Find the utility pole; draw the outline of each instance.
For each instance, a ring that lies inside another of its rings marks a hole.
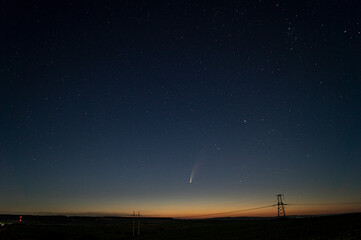
[[[134,210],[132,215],[133,225],[133,238],[135,235],[135,212]]]
[[[282,194],[278,194],[277,196],[277,200],[278,214],[278,218],[281,218],[286,217],[285,209],[285,205],[288,205],[283,202],[284,200],[284,195]]]
[[[138,211],[138,236],[140,236],[140,211]]]
[[[133,237],[135,237],[136,229],[137,227],[137,235],[140,236],[140,212],[139,210],[137,214],[136,211],[133,210],[132,216],[133,226],[132,231],[133,229]]]

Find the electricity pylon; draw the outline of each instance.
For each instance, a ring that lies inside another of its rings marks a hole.
[[[138,236],[140,236],[140,211],[138,211]]]
[[[133,225],[133,238],[135,235],[136,228],[137,230],[137,235],[140,236],[140,212],[139,210],[137,214],[134,210],[132,215]]]
[[[133,233],[133,238],[135,235],[135,212],[134,210],[132,215],[133,225],[133,229],[132,227]]]
[[[278,194],[277,196],[277,200],[278,214],[278,218],[285,217],[286,217],[285,209],[285,205],[288,205],[283,202],[284,200],[284,195],[282,194]]]

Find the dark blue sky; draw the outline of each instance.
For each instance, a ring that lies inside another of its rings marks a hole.
[[[5,212],[45,212],[68,213],[90,212],[125,213],[139,208],[149,214],[179,215],[183,213],[212,212],[272,204],[277,193],[283,193],[292,202],[358,201],[361,196],[361,107],[361,7],[357,1],[253,1],[212,3],[208,1],[164,2],[158,4],[134,1],[64,2],[30,1],[26,3],[1,3],[0,114],[0,211]],[[188,183],[193,170],[193,180]]]

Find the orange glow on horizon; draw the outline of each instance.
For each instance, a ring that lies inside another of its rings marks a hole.
[[[223,212],[232,212],[232,210],[223,208],[206,210],[206,209],[198,211],[192,210],[175,210],[171,211],[167,210],[152,211],[140,210],[141,216],[144,217],[160,217],[169,218],[192,219],[217,218],[228,217],[277,217],[277,207],[270,207],[270,208],[240,212],[220,214]],[[361,212],[361,206],[357,207],[331,206],[314,207],[306,206],[299,206],[287,207],[286,205],[286,215],[312,215],[333,214],[337,214],[357,212]],[[66,215],[76,215],[105,216],[109,215],[124,217],[131,216],[131,211],[129,211],[129,214],[122,213],[115,211],[108,211],[106,212],[101,211],[97,212],[70,212]]]
[[[247,204],[246,203],[217,201],[212,202],[200,200],[190,201],[179,201],[179,202],[171,201],[167,202],[165,201],[149,202],[147,205],[139,203],[127,204],[127,208],[120,208],[118,204],[109,203],[81,205],[77,208],[74,204],[72,208],[52,209],[40,209],[30,212],[25,209],[11,213],[22,215],[26,214],[43,215],[66,215],[70,216],[74,215],[81,216],[109,216],[130,217],[133,210],[139,210],[143,217],[163,217],[191,219],[231,217],[277,217],[277,207],[268,207],[269,202],[255,202]],[[286,205],[286,215],[311,215],[334,214],[357,212],[361,212],[361,204],[349,205],[333,204],[335,205]],[[255,209],[261,206],[265,206],[267,208]]]

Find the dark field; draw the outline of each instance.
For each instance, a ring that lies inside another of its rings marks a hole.
[[[141,219],[141,225],[140,236],[133,237],[132,228],[132,218],[90,217],[52,217],[24,216],[21,224],[15,222],[18,216],[2,216],[1,220],[10,223],[0,228],[0,239],[60,239],[85,239],[89,240],[96,239],[155,239],[159,240],[164,239],[170,240],[175,239],[361,239],[361,213],[332,216],[299,218],[290,218],[281,220],[273,219],[254,219],[192,220],[186,220],[164,219],[151,218]]]

